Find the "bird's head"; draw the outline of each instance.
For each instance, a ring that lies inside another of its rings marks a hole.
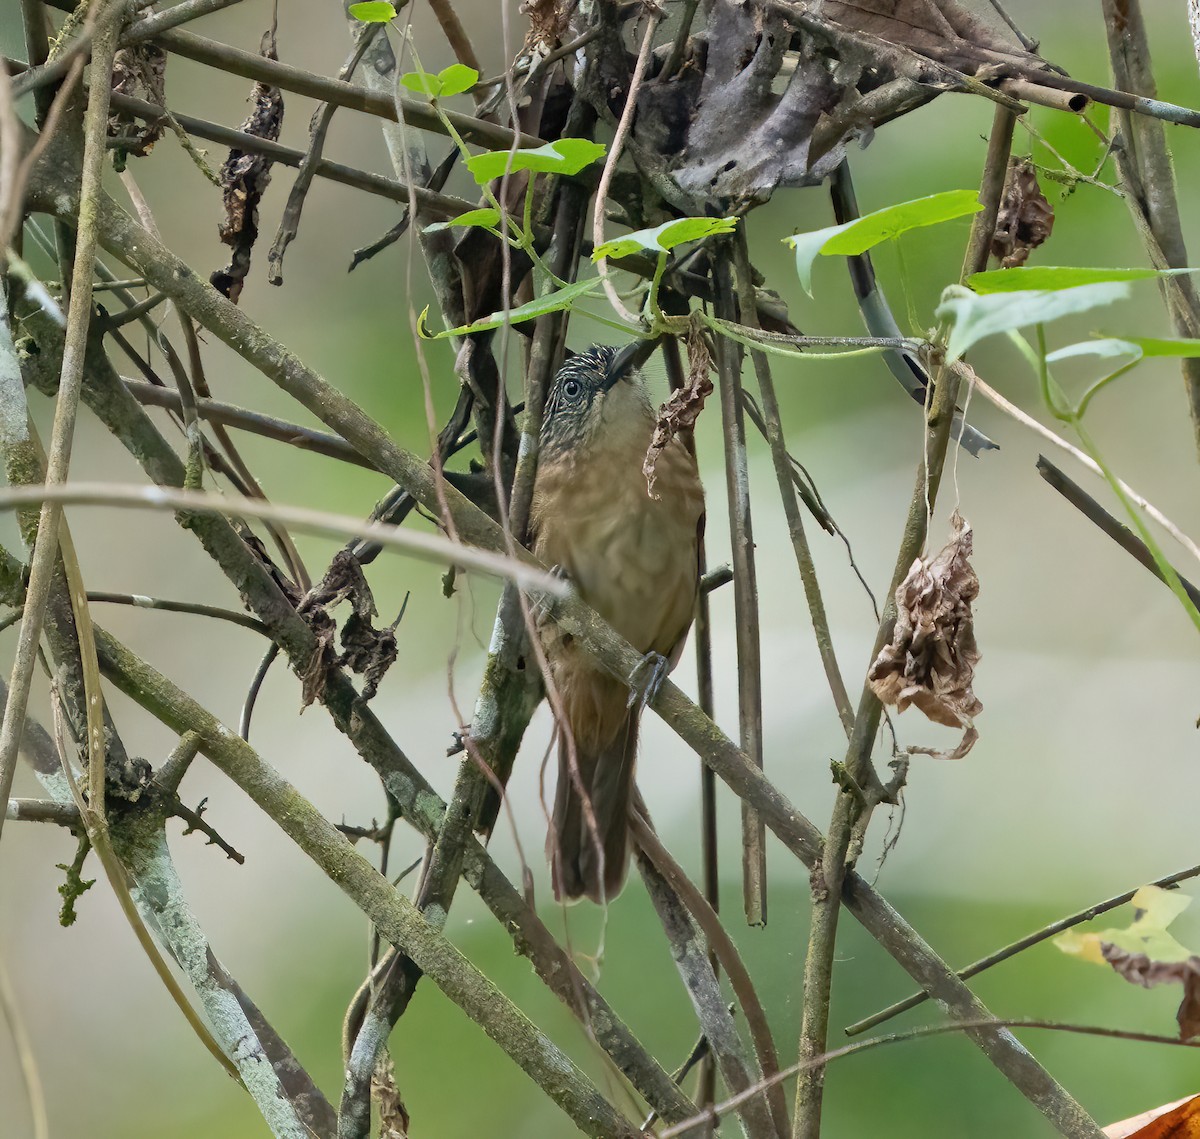
[[[596,345],[567,359],[553,379],[547,392],[540,437],[542,459],[551,461],[574,455],[601,437],[614,431],[643,429],[643,425],[653,418],[653,412],[639,368],[655,349],[656,340],[634,342],[622,348]]]

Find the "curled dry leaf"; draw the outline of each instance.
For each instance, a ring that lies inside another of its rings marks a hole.
[[[1200,1139],[1200,1096],[1190,1096],[1108,1126],[1102,1130],[1107,1139]]]
[[[363,698],[368,701],[374,697],[385,674],[397,657],[397,643],[394,626],[376,630],[372,620],[378,613],[371,590],[358,560],[344,549],[335,555],[325,576],[310,592],[298,608],[318,637],[319,647],[303,677],[303,707],[322,695],[330,668],[345,666],[365,678]],[[349,601],[352,611],[343,624],[340,635],[344,652],[339,656],[334,651],[335,622],[327,610],[343,601]]]
[[[918,558],[896,591],[897,617],[892,642],[883,648],[868,672],[869,684],[880,701],[901,711],[913,704],[935,723],[963,727],[964,736],[953,752],[941,753],[925,748],[911,749],[941,758],[960,759],[968,753],[978,736],[972,720],[983,707],[972,691],[974,669],[980,658],[973,630],[972,603],[979,591],[978,579],[969,561],[972,551],[972,529],[956,510],[951,520],[952,539],[934,558]]]
[[[270,181],[273,160],[232,148],[220,171],[225,215],[220,230],[221,241],[233,248],[229,265],[211,274],[210,283],[236,304],[250,267],[251,253],[258,236],[258,205]],[[278,141],[283,121],[284,107],[282,92],[276,87],[256,82],[251,95],[251,112],[239,129],[245,133],[272,141]],[[270,30],[263,37],[260,53],[264,58],[274,60],[278,58],[274,33]]]
[[[159,106],[165,106],[165,72],[168,54],[151,39],[119,50],[114,59],[111,80],[112,92],[139,98]],[[124,169],[126,156],[145,157],[163,134],[164,127],[162,121],[147,120],[143,122],[128,114],[115,109],[108,115],[107,136],[113,142],[113,168],[119,172]]]
[[[643,473],[647,481],[647,491],[651,498],[659,498],[655,491],[655,470],[659,457],[678,432],[692,429],[714,387],[709,375],[713,363],[701,329],[693,325],[688,334],[687,341],[689,368],[685,386],[675,391],[660,410],[650,445],[643,462]]]
[[[1028,160],[1014,157],[1010,162],[1006,185],[999,209],[991,249],[992,255],[1001,261],[1003,268],[1023,266],[1031,252],[1049,238],[1053,229],[1054,215],[1053,209],[1041,190],[1034,165]]]

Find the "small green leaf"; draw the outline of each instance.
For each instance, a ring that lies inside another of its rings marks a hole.
[[[479,72],[475,69],[462,64],[453,64],[442,70],[437,77],[440,82],[440,88],[439,97],[448,97],[468,91],[478,82]]]
[[[364,0],[364,2],[355,3],[349,6],[347,10],[352,17],[364,23],[387,23],[396,17],[397,11],[393,4],[384,0]]]
[[[860,254],[877,245],[913,229],[932,225],[978,212],[982,207],[974,190],[953,190],[886,207],[850,222],[782,239],[795,251],[798,276],[805,291],[811,295],[812,266],[817,255],[851,256]]]
[[[431,73],[420,71],[416,71],[403,74],[400,79],[401,85],[418,94],[425,95],[432,99],[438,97],[441,93],[441,82],[439,76]]]
[[[596,248],[592,254],[592,261],[627,256],[643,249],[659,252],[671,250],[677,246],[715,234],[733,232],[737,225],[738,217],[714,218],[690,217],[670,221],[659,226],[635,231],[625,236],[608,241]]]
[[[822,250],[823,254],[848,256],[860,254],[877,245],[913,229],[929,226],[979,212],[983,207],[975,190],[953,190],[890,206],[866,215],[846,225],[826,243]]]
[[[1129,356],[1139,359],[1145,354],[1137,344],[1127,340],[1112,338],[1098,338],[1093,340],[1070,345],[1047,354],[1045,363],[1052,364],[1068,359],[1093,356],[1105,358]]]
[[[1200,357],[1200,339],[1165,339],[1130,337],[1126,341],[1139,348],[1145,357],[1159,357],[1192,358]]]
[[[1140,888],[1132,900],[1136,915],[1131,925],[1123,929],[1113,928],[1095,932],[1067,931],[1054,939],[1054,943],[1061,951],[1098,964],[1109,965],[1102,951],[1103,944],[1113,945],[1131,954],[1143,954],[1152,961],[1169,962],[1187,960],[1194,955],[1168,932],[1168,927],[1190,904],[1192,899],[1179,891],[1169,891],[1153,885]]]
[[[499,225],[501,215],[497,209],[487,207],[468,211],[448,221],[433,223],[425,227],[424,232],[429,233],[437,232],[450,227],[479,227],[492,229]]]
[[[588,278],[507,311],[499,311],[471,324],[435,333],[429,331],[426,322],[427,308],[418,319],[418,334],[424,339],[440,339],[465,335],[498,327],[505,324],[517,324],[553,312],[568,308],[574,301],[597,288],[601,283],[599,278]]]
[[[540,147],[513,151],[489,151],[471,157],[466,164],[479,186],[501,177],[507,172],[530,171],[537,173],[550,172],[567,175],[576,174],[604,154],[605,146],[580,138],[564,138]]]
[[[994,270],[975,273],[965,283],[980,294],[1014,291],[1045,290],[1070,288],[1092,284],[1139,281],[1166,275],[1174,275],[1196,271],[1189,269],[1159,271],[1143,268],[1118,269],[1114,268],[1065,267],[1036,266]]]
[[[819,230],[799,234],[783,239],[794,251],[798,278],[804,291],[812,297],[812,268],[817,256],[821,253],[827,241],[843,230],[846,226],[831,226]]]
[[[986,337],[1034,324],[1046,323],[1067,315],[1086,312],[1128,297],[1131,289],[1126,282],[1107,282],[1058,290],[1009,292],[984,296],[958,285],[947,286],[936,312],[937,317],[951,325],[947,354],[950,363],[958,359],[975,344]]]

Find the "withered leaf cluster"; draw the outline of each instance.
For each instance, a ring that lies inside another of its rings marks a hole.
[[[364,677],[363,699],[370,700],[375,696],[379,685],[398,653],[394,625],[377,630],[372,623],[378,613],[371,590],[358,560],[344,549],[335,555],[323,580],[316,585],[298,608],[317,636],[318,647],[302,677],[302,707],[306,707],[322,696],[330,669],[343,666]],[[335,651],[336,623],[329,610],[343,601],[350,601],[351,612],[344,622],[341,633],[343,651],[340,655]]]
[[[1034,165],[1027,159],[1014,157],[1010,162],[1005,189],[999,208],[991,249],[992,255],[999,259],[1004,268],[1018,267],[1025,264],[1031,251],[1047,240],[1052,233],[1055,212],[1039,186]]]
[[[233,302],[237,303],[250,267],[251,253],[258,236],[258,205],[270,182],[273,159],[232,148],[220,172],[225,216],[220,228],[220,240],[232,248],[230,263],[210,276],[210,283]],[[270,141],[278,141],[283,121],[284,107],[282,92],[276,87],[256,82],[251,95],[251,112],[241,126],[241,131]],[[264,35],[260,52],[265,58],[275,60],[278,56],[273,31]]]
[[[165,75],[168,53],[152,41],[148,40],[118,50],[114,59],[111,80],[112,92],[139,98],[159,106],[165,106]],[[154,145],[162,136],[164,128],[161,120],[142,121],[115,108],[109,114],[106,136],[113,141],[113,165],[117,172],[123,171],[127,156],[144,157],[150,153]]]
[[[659,497],[654,492],[656,467],[659,456],[678,433],[692,429],[708,397],[715,389],[710,377],[712,362],[704,334],[694,325],[687,336],[689,368],[685,386],[675,391],[659,412],[651,442],[643,461],[643,473],[647,481],[647,492],[653,498]]]
[[[970,750],[978,736],[972,720],[983,708],[971,689],[975,667],[980,658],[973,629],[972,603],[979,591],[979,581],[969,561],[973,548],[972,528],[956,510],[951,520],[952,538],[934,558],[918,558],[896,591],[897,617],[892,641],[882,649],[867,673],[870,686],[880,701],[903,711],[911,705],[920,709],[931,721],[949,726],[962,726],[965,735],[955,749],[946,753],[913,748],[948,759],[962,759]]]

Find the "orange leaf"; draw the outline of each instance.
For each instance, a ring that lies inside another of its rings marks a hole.
[[[1200,1095],[1193,1096],[1153,1109],[1138,1116],[1104,1127],[1104,1135],[1111,1139],[1200,1139]]]

